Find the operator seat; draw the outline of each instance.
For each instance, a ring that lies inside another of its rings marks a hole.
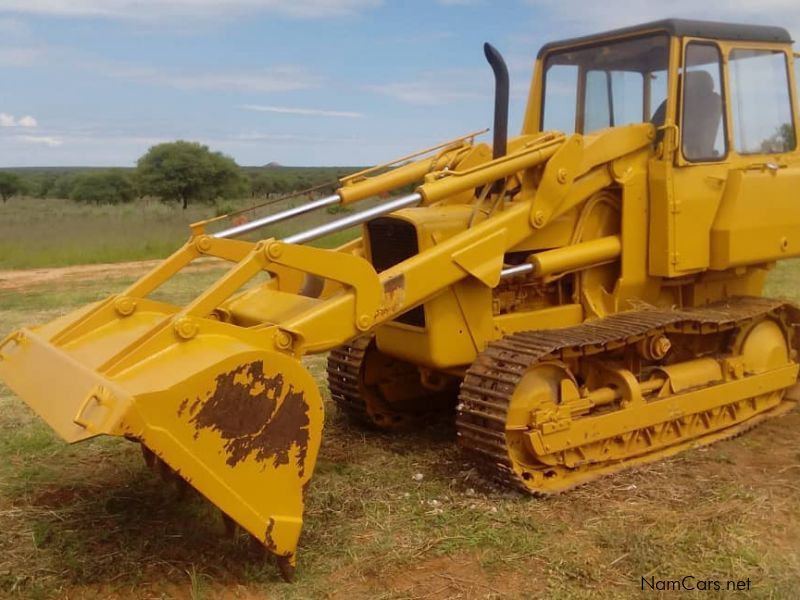
[[[681,126],[684,156],[688,159],[712,159],[716,157],[714,147],[722,113],[722,103],[720,95],[714,91],[714,80],[709,72],[702,70],[688,71],[685,75],[685,84],[683,110],[683,122]]]

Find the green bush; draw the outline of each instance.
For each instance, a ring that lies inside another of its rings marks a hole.
[[[75,201],[96,204],[111,204],[128,203],[135,199],[136,193],[134,186],[129,176],[117,170],[102,171],[77,175],[73,180],[69,194],[69,198]]]
[[[25,188],[24,183],[19,176],[10,172],[4,171],[0,173],[0,196],[4,204],[9,198],[23,193]]]
[[[68,173],[56,177],[48,191],[46,197],[53,198],[70,198],[75,181],[79,175]]]

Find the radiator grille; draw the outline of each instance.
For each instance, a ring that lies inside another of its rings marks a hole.
[[[413,224],[391,217],[380,217],[367,222],[367,229],[372,263],[377,272],[381,272],[417,254],[418,250],[418,243],[416,229]],[[425,318],[424,307],[421,305],[408,311],[397,317],[396,321],[406,324],[421,327],[425,327]]]

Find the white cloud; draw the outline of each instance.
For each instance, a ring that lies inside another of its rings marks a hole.
[[[323,142],[340,142],[344,138],[338,137],[334,138],[321,136],[292,134],[251,132],[234,135],[231,139],[217,140],[217,143],[221,143],[233,141],[248,142],[310,142],[314,143]]]
[[[338,117],[345,118],[360,118],[364,116],[361,112],[343,111],[317,109],[313,109],[294,107],[287,107],[267,105],[244,105],[240,107],[247,110],[262,112],[267,112],[308,116]]]
[[[272,68],[257,70],[250,72],[214,73],[186,74],[170,75],[162,74],[154,79],[156,83],[163,83],[185,89],[233,89],[268,93],[293,91],[311,88],[318,86],[318,80],[300,68]]]
[[[54,148],[62,145],[64,143],[61,139],[51,136],[27,135],[19,135],[14,138],[20,141],[32,144],[44,145],[48,147]]]
[[[5,67],[30,67],[41,63],[46,53],[45,49],[41,47],[29,46],[4,46],[0,48],[0,66]]]
[[[469,86],[448,84],[447,81],[458,81],[444,77],[438,80],[426,78],[411,82],[396,82],[381,84],[368,85],[363,88],[368,91],[389,97],[404,103],[421,106],[437,106],[467,100],[482,99],[486,94],[476,92]]]
[[[0,127],[12,127],[33,128],[37,127],[38,123],[36,119],[29,115],[22,116],[18,119],[12,115],[4,112],[0,112]]]
[[[190,90],[235,90],[268,93],[286,92],[313,88],[319,86],[320,79],[303,67],[293,66],[282,66],[263,68],[246,71],[212,72],[180,72],[151,67],[144,67],[97,61],[85,61],[80,65],[85,69],[99,72],[106,76],[147,84],[158,85]]]
[[[230,0],[223,1],[216,0],[3,0],[1,9],[7,12],[75,17],[96,17],[144,20],[157,20],[176,17],[191,18],[227,17],[258,13],[270,13],[295,18],[324,18],[354,14],[373,8],[381,4],[381,0]]]
[[[0,36],[2,39],[17,38],[25,38],[30,36],[31,32],[30,27],[24,21],[14,18],[4,18],[0,18]]]

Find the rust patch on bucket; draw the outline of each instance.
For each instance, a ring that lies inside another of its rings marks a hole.
[[[251,362],[226,373],[217,376],[214,390],[204,405],[190,420],[195,426],[198,435],[201,429],[213,429],[225,440],[226,463],[232,467],[253,455],[257,462],[272,460],[274,468],[289,463],[293,446],[297,446],[297,467],[302,477],[309,438],[308,405],[302,392],[296,392],[290,384],[284,395],[284,379],[280,373],[272,377],[265,376],[262,362]]]
[[[187,398],[183,400],[179,406],[178,413],[177,411],[178,418],[182,416],[188,404],[188,398]]]
[[[270,518],[267,525],[264,538],[264,544],[268,550],[274,553],[277,552],[277,546],[274,541],[272,535],[275,524],[274,518]]]

